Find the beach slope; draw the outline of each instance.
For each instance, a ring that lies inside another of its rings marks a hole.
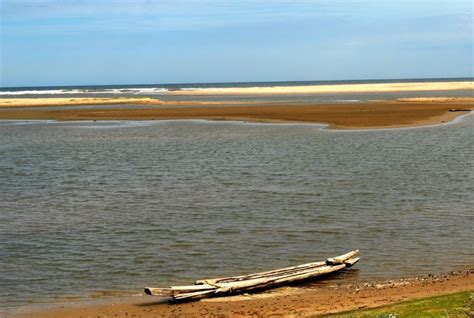
[[[373,308],[408,300],[441,295],[465,291],[474,291],[474,273],[469,271],[439,275],[432,275],[401,280],[342,285],[323,285],[311,288],[285,287],[263,293],[228,297],[216,298],[194,302],[178,304],[169,304],[157,298],[147,297],[136,297],[136,300],[121,301],[98,306],[67,308],[58,308],[50,311],[15,315],[16,318],[39,318],[54,317],[58,318],[73,317],[139,317],[143,318],[156,317],[285,317],[289,315],[302,316],[311,316],[342,312],[364,308]]]

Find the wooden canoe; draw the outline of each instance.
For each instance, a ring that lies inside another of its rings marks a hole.
[[[193,285],[179,286],[173,286],[166,288],[161,288],[145,287],[145,293],[149,295],[169,297],[172,302],[198,299],[232,294],[245,293],[250,291],[266,289],[301,281],[311,279],[315,277],[332,273],[352,266],[359,261],[359,250],[355,250],[333,258],[329,258],[324,261],[310,263],[252,274],[237,276],[198,280]]]

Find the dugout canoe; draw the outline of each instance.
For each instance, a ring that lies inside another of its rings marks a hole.
[[[310,263],[246,275],[198,280],[192,285],[178,286],[173,286],[166,288],[160,288],[146,287],[144,290],[147,295],[169,297],[171,302],[194,300],[211,297],[251,292],[257,290],[267,289],[314,278],[318,276],[325,275],[339,271],[352,266],[359,261],[359,250],[355,250],[345,254],[331,258],[329,258],[324,261]]]

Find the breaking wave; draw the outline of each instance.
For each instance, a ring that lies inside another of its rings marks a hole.
[[[65,95],[72,94],[76,95],[85,94],[114,94],[121,95],[119,94],[130,95],[155,94],[164,94],[170,90],[166,88],[116,88],[106,89],[102,88],[98,89],[90,88],[92,89],[79,89],[36,89],[14,90],[8,90],[0,91],[0,96],[10,96],[33,95]]]

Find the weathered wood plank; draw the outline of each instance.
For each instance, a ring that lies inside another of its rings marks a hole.
[[[339,265],[329,265],[313,270],[305,271],[300,273],[271,278],[263,278],[246,281],[219,284],[219,287],[213,292],[208,291],[188,293],[183,293],[175,296],[173,300],[179,301],[187,299],[197,299],[209,297],[209,295],[214,295],[246,292],[257,289],[263,289],[284,284],[298,281],[331,273],[342,269],[346,267],[346,264],[341,264]]]
[[[313,267],[324,266],[329,262],[333,264],[340,264],[347,260],[359,254],[359,250],[355,250],[348,253],[328,259],[324,262],[316,262],[308,263],[300,265],[287,267],[285,268],[267,271],[252,274],[237,276],[226,277],[207,279],[197,280],[194,284],[212,284],[220,282],[229,281],[235,281],[239,280],[252,279],[258,277],[264,277],[276,275],[296,270],[303,269],[307,267]]]
[[[344,263],[350,267],[351,266],[352,266],[360,260],[360,258],[358,257],[354,258],[352,258],[348,260],[347,259]]]
[[[355,250],[348,253],[332,258],[328,258],[326,261],[327,264],[341,264],[359,254],[359,250]]]
[[[310,263],[274,270],[245,275],[219,278],[198,280],[197,279],[196,284],[211,284],[227,282],[237,281],[258,278],[281,275],[288,273],[300,271],[309,268],[313,268],[320,267],[326,265],[326,261],[321,261],[323,262],[318,262]]]
[[[167,288],[160,288],[146,287],[145,289],[145,293],[149,295],[160,296],[172,296],[177,294],[184,293],[194,292],[208,290],[215,290],[216,288],[217,287],[205,284],[204,284],[199,285],[176,286],[172,286]]]

